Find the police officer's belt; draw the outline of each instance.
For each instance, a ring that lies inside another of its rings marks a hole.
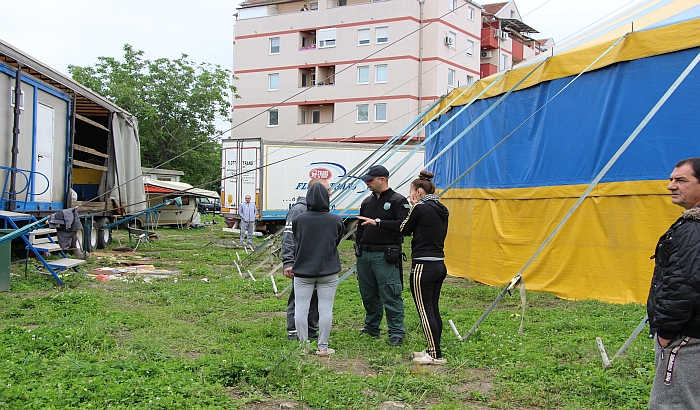
[[[391,246],[393,245],[361,245],[362,250],[366,252],[384,252],[387,247],[387,246]]]

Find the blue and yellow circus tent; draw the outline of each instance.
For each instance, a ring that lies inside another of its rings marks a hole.
[[[693,66],[700,60],[700,1],[676,1],[648,0],[614,17],[550,52],[527,61],[506,73],[484,78],[467,89],[456,89],[425,118],[437,117],[428,124],[426,157],[439,189],[446,190],[442,199],[452,213],[446,248],[448,273],[492,285],[506,284],[520,271],[528,289],[551,292],[565,299],[595,299],[617,303],[644,302],[648,293],[656,241],[684,209],[672,204],[665,186],[677,160],[700,155],[700,67]]]

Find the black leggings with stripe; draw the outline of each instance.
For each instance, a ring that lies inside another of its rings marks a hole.
[[[413,261],[410,278],[410,287],[427,341],[428,347],[426,351],[432,358],[442,358],[442,353],[440,347],[440,343],[443,324],[440,314],[438,305],[440,293],[443,282],[446,277],[446,269],[444,261]]]

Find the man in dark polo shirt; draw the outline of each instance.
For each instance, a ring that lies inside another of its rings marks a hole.
[[[380,325],[385,309],[387,322],[390,346],[401,346],[405,334],[404,317],[404,308],[402,296],[402,281],[400,267],[402,236],[400,232],[393,232],[379,228],[382,220],[403,220],[407,217],[410,207],[406,198],[392,190],[388,184],[389,172],[384,166],[374,165],[368,169],[366,173],[360,177],[366,184],[371,193],[361,204],[359,215],[375,219],[377,226],[369,225],[359,225],[357,229],[355,248],[359,288],[366,313],[364,327],[360,334],[367,334],[374,338],[380,338]]]

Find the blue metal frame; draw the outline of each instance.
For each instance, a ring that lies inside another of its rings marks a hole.
[[[24,200],[22,201],[15,199],[15,205],[14,209],[18,211],[49,210],[58,210],[63,209],[62,204],[57,202],[40,202],[32,201],[28,198],[44,193],[36,193],[31,191],[32,187],[31,181],[34,181],[36,175],[40,175],[49,180],[46,176],[38,172],[16,168],[0,166],[0,170],[4,170],[7,171],[5,177],[0,198],[0,205],[4,210],[10,201],[4,198],[7,194],[8,198],[11,193],[7,191],[8,185],[8,180],[10,175],[10,171],[15,171],[16,175],[22,175],[25,179],[25,188],[20,191],[14,192],[15,196],[24,193]]]
[[[34,175],[37,174],[36,169],[37,142],[36,138],[37,124],[38,96],[38,90],[41,90],[52,96],[59,98],[67,103],[66,126],[66,148],[64,152],[66,168],[65,168],[63,181],[67,181],[69,166],[70,168],[70,117],[72,106],[70,96],[49,86],[29,75],[22,73],[20,80],[33,88],[32,138],[32,146],[30,178],[28,184],[31,194],[31,200],[25,199],[23,208],[17,208],[17,210],[28,211],[46,211],[63,209],[63,201],[59,202],[54,201],[48,202],[43,202],[35,201],[35,195],[38,195],[34,191],[35,184]],[[16,78],[16,70],[0,62],[0,72],[7,74],[12,78]],[[0,204],[5,205],[5,199],[0,197]]]
[[[281,220],[285,220],[288,211],[279,210],[281,211],[263,211],[261,220],[264,221]],[[345,218],[346,217],[354,217],[359,215],[359,208],[354,209],[350,208],[345,210],[336,210],[334,209],[330,211],[331,213],[341,215]]]
[[[31,161],[29,185],[31,194],[31,201],[33,202],[35,199],[34,186],[35,188],[35,180],[32,175],[36,172],[37,152],[37,127],[38,93],[37,88],[35,85],[33,88],[33,94],[32,137],[32,145]],[[48,185],[50,186],[50,180]]]
[[[23,73],[21,77],[21,81],[38,88],[54,96],[66,101],[70,101],[70,96],[47,85],[39,80],[35,79],[35,78]],[[16,78],[16,70],[0,62],[0,72],[6,73],[12,78]]]
[[[73,141],[73,136],[71,133],[71,115],[73,111],[72,100],[69,100],[67,105],[66,120],[66,138],[65,161],[66,167],[64,173],[64,194],[63,202],[61,206],[69,204],[69,199],[68,195],[71,195],[70,191],[67,187],[73,187],[70,179],[72,163],[71,164],[72,150],[71,142]]]

